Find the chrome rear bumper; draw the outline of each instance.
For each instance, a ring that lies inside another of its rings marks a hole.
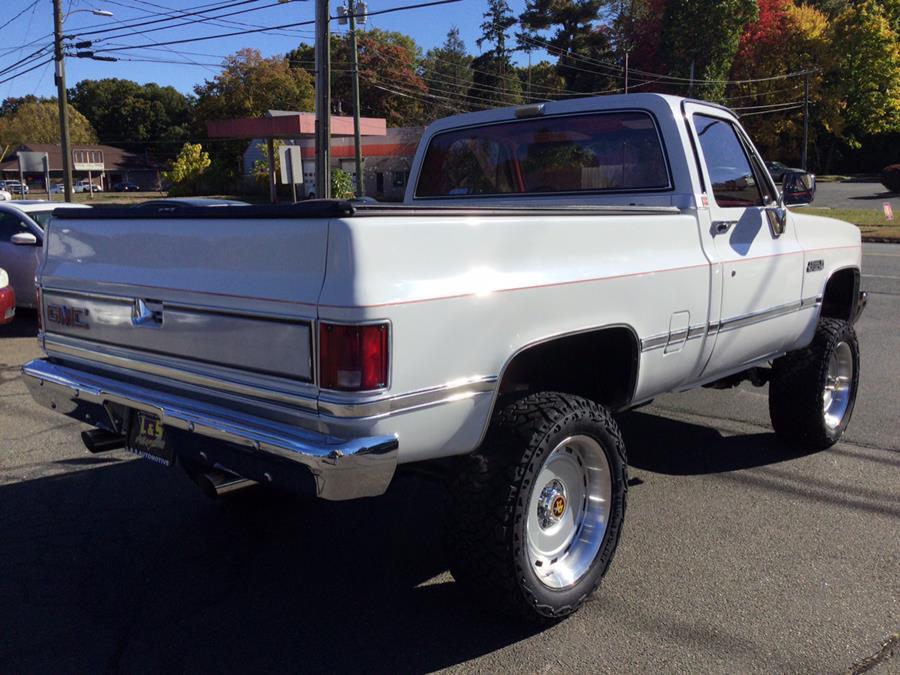
[[[384,494],[391,480],[397,464],[398,440],[392,436],[342,439],[249,415],[230,409],[124,382],[39,359],[27,363],[22,370],[25,381],[34,399],[42,405],[82,422],[118,433],[124,433],[123,420],[129,410],[138,410],[156,415],[163,425],[198,436],[197,444],[202,445],[206,438],[235,446],[259,459],[287,459],[307,469],[314,479],[316,496],[331,500],[342,500]]]

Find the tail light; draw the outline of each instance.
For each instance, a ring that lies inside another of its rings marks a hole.
[[[370,391],[384,388],[388,385],[389,359],[389,325],[385,323],[358,325],[349,325],[320,322],[319,337],[319,376],[321,388],[343,391]]]

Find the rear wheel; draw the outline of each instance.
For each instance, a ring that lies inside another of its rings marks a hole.
[[[819,323],[812,343],[806,348],[792,352],[774,362],[769,392],[770,417],[776,434],[783,439],[811,449],[825,449],[838,441],[849,423],[856,400],[859,376],[859,351],[857,337],[853,328],[847,321],[831,318],[822,318]]]
[[[498,415],[481,451],[467,458],[467,465],[451,485],[451,511],[447,541],[452,573],[458,581],[497,606],[534,622],[545,623],[562,619],[577,610],[598,585],[615,552],[624,519],[626,484],[625,447],[617,427],[606,408],[585,399],[556,393],[538,393],[510,405]]]

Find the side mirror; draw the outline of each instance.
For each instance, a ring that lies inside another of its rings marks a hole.
[[[816,180],[813,174],[805,172],[788,172],[783,175],[782,188],[783,203],[787,205],[804,205],[812,203],[816,190]]]
[[[37,237],[33,234],[29,232],[21,232],[13,235],[10,240],[14,245],[31,246],[35,246],[39,244]]]

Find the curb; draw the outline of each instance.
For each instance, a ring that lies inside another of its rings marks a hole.
[[[896,244],[900,243],[900,239],[872,236],[863,235],[861,239],[863,243],[881,243]]]

